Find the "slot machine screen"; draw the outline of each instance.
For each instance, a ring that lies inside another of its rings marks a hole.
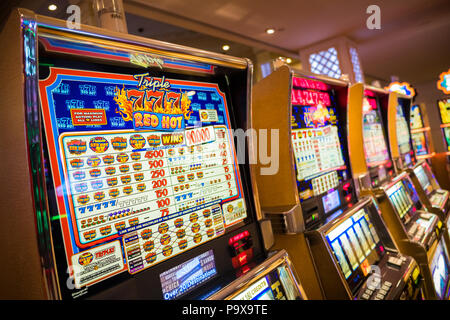
[[[325,196],[322,199],[325,212],[326,213],[330,212],[336,208],[340,206],[340,204],[341,204],[338,190],[333,190]]]
[[[424,189],[428,196],[433,190],[433,188],[429,179],[422,165],[421,165],[414,168],[414,172],[418,179],[422,188]]]
[[[343,138],[339,130],[338,110],[335,92],[329,85],[319,81],[294,77],[292,96],[292,139],[295,161],[297,183],[301,201],[310,197],[324,194],[337,187],[342,180],[347,180],[349,175],[343,154]]]
[[[326,233],[326,238],[353,293],[357,292],[356,291],[370,273],[371,266],[380,261],[385,251],[380,239],[371,221],[367,212],[367,208],[363,208],[338,224]]]
[[[423,128],[424,125],[419,105],[414,105],[411,107],[410,122],[410,128],[413,129],[418,129]]]
[[[399,148],[400,154],[405,155],[405,154],[409,154],[411,150],[410,141],[410,133],[408,128],[408,124],[404,115],[402,106],[399,104],[397,107],[396,125],[397,137]],[[410,161],[406,161],[408,165],[411,161],[410,157],[409,160]]]
[[[391,202],[400,218],[407,223],[406,218],[407,220],[407,213],[412,209],[414,205],[402,181],[400,180],[388,189],[386,192]]]
[[[58,252],[64,256],[68,267],[72,269],[76,289],[90,288],[92,292],[100,292],[102,287],[93,286],[106,280],[121,281],[156,266],[205,243],[219,238],[229,231],[252,221],[246,210],[254,205],[244,195],[247,175],[240,175],[246,169],[237,162],[231,129],[236,126],[230,88],[223,74],[211,72],[188,74],[154,68],[146,69],[136,66],[110,66],[66,59],[46,58],[42,54],[40,69],[40,94],[48,153],[59,218],[54,220],[60,229]],[[213,254],[209,251],[205,257],[199,256],[182,267],[198,274],[201,266],[205,272],[204,261],[211,259],[209,273],[199,281],[180,275],[183,271],[168,270],[176,280],[162,287],[172,290],[175,283],[188,286],[196,281],[196,285],[211,278],[215,271]],[[166,291],[166,295],[176,299],[179,295]],[[193,63],[188,68],[205,68]]]
[[[431,263],[431,266],[433,281],[436,292],[440,299],[444,299],[448,297],[450,288],[449,287],[449,263],[448,259],[447,252],[444,248],[442,242],[438,244]]]
[[[233,300],[295,300],[300,298],[298,291],[287,271],[286,266],[282,265],[267,274],[267,275],[261,278],[244,290],[231,299]]]
[[[443,99],[438,101],[439,110],[442,124],[450,124],[450,99]]]
[[[447,150],[450,151],[450,127],[445,127],[444,129],[443,127],[444,136],[447,146]]]
[[[370,168],[384,163],[390,159],[389,152],[387,146],[385,134],[383,130],[381,116],[376,97],[369,96],[365,96],[363,100],[363,136],[364,148],[367,164]]]
[[[217,273],[213,251],[210,250],[202,254],[168,270],[161,274],[160,273],[160,278],[163,296],[164,300],[172,300],[177,298],[192,290],[213,277],[217,275]]]

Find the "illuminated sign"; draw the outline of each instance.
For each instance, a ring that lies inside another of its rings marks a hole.
[[[293,77],[293,86],[295,87],[299,87],[311,89],[324,90],[328,90],[328,86],[325,83],[318,81],[307,79],[300,78],[296,77]]]
[[[326,92],[320,92],[316,91],[304,90],[293,89],[292,92],[292,103],[296,105],[316,105],[321,104],[326,106],[330,106],[331,104],[330,98],[328,93]]]
[[[440,74],[439,79],[437,83],[437,88],[442,91],[446,94],[450,94],[450,68],[449,70]]]
[[[384,88],[389,91],[394,92],[400,93],[409,97],[414,97],[416,94],[415,90],[412,87],[409,83],[405,82],[400,83],[398,82],[393,82],[389,84],[390,85]]]
[[[215,276],[217,273],[213,251],[210,250],[189,260],[166,271],[160,274],[160,278],[163,295],[164,300],[173,300],[197,287],[201,284]]]

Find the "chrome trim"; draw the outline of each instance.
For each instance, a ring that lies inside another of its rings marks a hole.
[[[36,225],[36,233],[39,253],[41,257],[42,275],[45,280],[45,291],[49,299],[61,299],[61,294],[59,286],[59,281],[53,244],[50,215],[45,177],[43,149],[43,137],[41,129],[41,115],[40,104],[38,94],[39,73],[38,56],[38,40],[36,16],[33,12],[22,9],[17,10],[21,23],[21,48],[24,90],[25,94],[24,99],[24,105],[26,117],[25,124],[27,149],[30,172],[30,186],[33,196],[35,221]],[[24,24],[27,21],[32,25],[31,30],[34,36],[34,49],[35,57],[33,62],[25,61],[26,48],[24,47],[24,43],[26,28]],[[26,71],[25,63],[32,63],[34,68],[35,73],[31,75]]]
[[[96,27],[81,24],[81,28],[75,30],[67,28],[65,21],[40,15],[37,15],[38,29],[38,34],[45,34],[45,31],[50,34],[64,33],[70,38],[82,37],[83,38],[87,37],[94,42],[118,42],[124,45],[138,46],[144,51],[148,51],[149,49],[160,50],[171,56],[177,53],[184,55],[182,59],[227,66],[231,65],[236,68],[243,69],[249,68],[247,60],[243,58],[239,58],[184,46],[122,33],[111,31]],[[117,45],[111,44],[114,47],[118,47]]]
[[[280,266],[285,265],[289,270],[288,274],[292,282],[295,286],[297,290],[297,294],[304,299],[308,299],[301,284],[298,280],[297,274],[287,253],[284,249],[279,251],[263,262],[241,277],[235,280],[219,291],[207,298],[207,300],[231,300],[260,279],[267,275],[267,274]]]

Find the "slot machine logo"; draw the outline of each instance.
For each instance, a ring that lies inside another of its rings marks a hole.
[[[111,226],[108,226],[100,228],[100,232],[102,236],[105,236],[111,233],[112,229]]]
[[[214,234],[214,229],[210,228],[212,229],[208,229],[206,233],[208,238],[212,237]]]
[[[119,190],[117,189],[111,189],[109,192],[110,197],[115,198],[119,195]]]
[[[81,184],[76,184],[75,183],[74,188],[77,193],[79,193],[87,191],[88,187],[89,186],[85,183],[79,183]]]
[[[151,238],[152,234],[152,230],[150,229],[146,229],[142,231],[141,234],[142,239],[146,240],[150,238]]]
[[[189,218],[191,223],[194,223],[198,221],[198,214],[194,212],[194,213],[191,214]]]
[[[175,145],[182,144],[184,141],[184,135],[181,133],[174,133],[170,134],[162,134],[161,136],[162,140],[162,144],[165,146],[170,145]]]
[[[169,226],[168,224],[164,222],[165,223],[161,223],[158,228],[158,232],[161,234],[164,234],[168,232]]]
[[[180,250],[183,250],[187,248],[187,240],[182,240],[178,242],[178,246]]]
[[[208,218],[211,214],[211,210],[209,209],[205,209],[203,212],[203,216],[206,218]]]
[[[195,176],[194,173],[190,173],[192,174],[188,174],[187,177],[189,181],[190,181],[194,180]]]
[[[173,250],[172,246],[169,245],[164,247],[162,252],[165,257],[170,256],[172,254]]]
[[[157,257],[155,253],[153,252],[145,256],[145,259],[148,264],[150,264],[156,261]]]
[[[72,159],[71,161],[70,159],[70,164],[72,168],[79,168],[83,167],[84,164],[82,159]]]
[[[146,187],[146,186],[143,182],[142,184],[138,184],[137,186],[137,190],[140,192],[141,192],[145,191]]]
[[[93,230],[83,233],[84,238],[88,241],[94,239],[96,236],[96,231],[94,230]]]
[[[124,163],[128,161],[129,157],[126,153],[121,153],[116,156],[117,161],[121,163]]]
[[[107,167],[106,169],[105,167],[105,172],[107,175],[111,175],[115,174],[116,170],[115,167]]]
[[[141,156],[142,155],[138,152],[133,152],[132,154],[131,152],[131,156],[130,154],[132,160],[135,161],[140,160]]]
[[[114,225],[116,230],[119,231],[125,229],[126,225],[124,221],[120,222],[119,222]]]
[[[91,167],[96,167],[101,163],[101,159],[99,157],[95,156],[92,156],[87,159],[87,165]]]
[[[70,154],[79,155],[80,155],[86,152],[87,148],[86,142],[82,140],[72,140],[67,143],[67,147]]]
[[[140,163],[134,163],[133,165],[133,169],[136,171],[140,171],[142,168],[142,164]]]
[[[103,137],[95,137],[90,139],[89,146],[91,150],[97,153],[101,153],[105,152],[108,148],[109,146],[109,142]]]
[[[134,218],[129,220],[129,224],[130,226],[134,226],[138,224],[139,222],[139,218],[135,217],[137,218]]]
[[[149,135],[147,138],[148,143],[150,147],[156,147],[160,145],[161,141],[161,139],[159,135]]]
[[[105,165],[106,164],[108,165],[113,163],[114,161],[114,156],[110,155],[107,155],[103,157],[103,161]]]
[[[99,169],[93,169],[89,171],[90,176],[94,178],[99,177],[101,174],[101,170]]]
[[[165,234],[160,238],[160,242],[162,245],[166,245],[170,243],[171,238],[169,234]]]
[[[144,179],[144,175],[143,173],[139,173],[134,175],[136,181],[142,181]]]
[[[127,173],[129,170],[130,169],[128,165],[121,165],[119,168],[120,172],[123,173]]]
[[[72,175],[75,180],[83,180],[86,176],[85,172],[81,171],[74,171]]]
[[[90,200],[89,196],[87,195],[81,195],[77,197],[77,200],[80,205],[84,205],[87,204]]]
[[[98,201],[102,201],[105,197],[105,195],[103,191],[99,192],[98,192],[94,194],[94,199]]]
[[[107,179],[107,182],[108,186],[112,187],[117,185],[118,181],[119,180],[115,177],[113,178],[111,178]]]
[[[205,223],[205,227],[207,227],[207,228],[212,226],[212,220],[211,219],[207,219],[206,221],[205,219],[204,225]]]
[[[183,183],[185,181],[185,177],[183,176],[177,176],[177,179],[179,183]]]
[[[183,223],[183,219],[181,218],[179,218],[175,220],[174,223],[175,227],[178,228],[182,227],[184,222]]]
[[[103,187],[103,183],[102,180],[97,180],[95,181],[91,181],[91,185],[94,190],[97,190],[102,188]]]
[[[184,229],[179,229],[178,231],[177,229],[176,235],[178,239],[184,238],[186,234]]]
[[[305,126],[314,128],[324,126],[331,118],[330,114],[328,110],[323,104],[319,103],[317,106],[309,107],[305,107],[303,108],[304,118]]]
[[[168,155],[171,156],[173,156],[175,153],[174,149],[169,149],[168,151]]]
[[[93,260],[94,257],[92,253],[88,252],[84,252],[86,253],[81,254],[78,259],[78,263],[82,266],[86,266],[90,264]]]
[[[114,100],[118,107],[116,112],[120,114],[125,121],[132,121],[133,125],[136,130],[154,130],[173,131],[185,128],[185,120],[189,120],[193,112],[190,108],[191,102],[187,93],[172,91],[170,81],[166,80],[165,77],[159,78],[150,77],[148,73],[135,75],[134,77],[138,82],[136,88],[124,88],[120,89],[116,86]]]
[[[195,233],[199,232],[200,230],[200,224],[196,223],[194,223],[191,228],[192,232]]]
[[[126,176],[122,176],[121,179],[121,180],[123,184],[127,184],[131,182],[131,176],[127,175]]]
[[[131,145],[133,149],[142,149],[145,145],[146,141],[144,137],[142,135],[134,134],[130,139],[130,145]]]
[[[122,137],[117,137],[113,139],[112,138],[111,143],[112,145],[114,150],[121,151],[125,149],[126,149],[127,145],[127,139]]]
[[[200,243],[202,241],[202,237],[201,233],[196,233],[193,238],[193,241],[196,243]]]
[[[148,252],[149,251],[153,250],[154,248],[154,241],[148,241],[144,243],[143,246],[144,251]]]
[[[197,172],[197,176],[199,179],[203,178],[204,175],[203,172]]]
[[[123,188],[123,192],[127,195],[131,194],[133,191],[133,190],[132,186],[127,186]]]

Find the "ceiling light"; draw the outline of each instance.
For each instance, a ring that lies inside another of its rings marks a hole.
[[[275,29],[273,28],[269,28],[264,31],[268,34],[274,34],[275,33]]]
[[[292,59],[291,58],[287,58],[286,61],[289,65],[292,61]]]
[[[52,4],[48,6],[48,10],[53,11],[55,11],[57,8],[58,7],[54,4]]]
[[[229,45],[223,45],[222,48],[222,50],[227,51],[231,48],[230,47]]]

